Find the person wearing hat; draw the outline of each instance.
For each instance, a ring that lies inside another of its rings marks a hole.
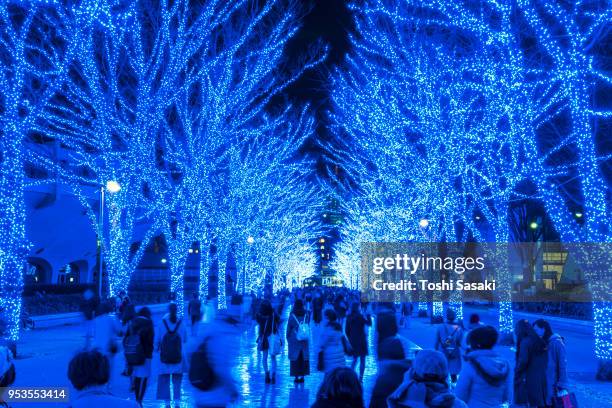
[[[388,399],[388,406],[391,408],[401,408],[405,407],[418,408],[468,408],[467,404],[451,392],[447,381],[449,373],[447,361],[446,357],[441,352],[429,349],[418,351],[412,367],[405,375],[402,383],[391,395]]]
[[[465,358],[466,364],[463,365],[455,391],[456,396],[466,402],[472,408],[499,407],[512,401],[512,380],[510,363],[496,352],[491,349],[497,344],[498,334],[496,329],[491,326],[483,326],[470,331],[469,342],[471,352]]]

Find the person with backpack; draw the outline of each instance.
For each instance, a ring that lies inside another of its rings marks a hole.
[[[297,298],[294,302],[293,307],[287,322],[286,332],[286,336],[288,347],[288,358],[290,362],[290,376],[295,376],[294,383],[303,383],[305,376],[310,374],[309,341],[310,343],[310,316],[306,311],[302,300]]]
[[[512,386],[512,379],[510,363],[493,349],[497,342],[498,336],[497,330],[491,326],[482,326],[471,330],[469,338],[471,352],[466,357],[455,390],[455,395],[466,403],[471,408],[501,407],[511,402]]]
[[[188,308],[188,315],[190,316],[191,322],[192,334],[195,333],[195,327],[197,323],[201,320],[202,316],[202,307],[200,299],[199,301],[198,293],[194,291],[193,298],[189,301]]]
[[[275,375],[277,366],[276,356],[280,353],[279,346],[280,340],[279,333],[280,315],[274,310],[270,301],[265,298],[261,303],[256,319],[258,323],[257,350],[263,353],[263,366],[265,373],[265,384],[275,383],[276,379]],[[268,365],[268,356],[270,357],[271,363],[271,371]]]
[[[355,369],[359,359],[360,366],[359,377],[360,381],[363,381],[366,357],[368,354],[368,347],[366,335],[366,326],[372,326],[371,316],[364,317],[361,312],[359,303],[356,302],[351,304],[350,311],[346,321],[345,332],[348,339],[352,347],[352,354],[353,360],[351,368]]]
[[[563,337],[553,332],[550,323],[543,319],[538,319],[533,323],[533,327],[537,335],[546,342],[548,354],[548,360],[546,376],[547,380],[546,399],[547,406],[553,406],[553,399],[557,396],[561,396],[567,393],[569,384],[567,374],[567,358],[566,349]]]
[[[124,348],[124,354],[126,361],[132,368],[132,377],[136,401],[142,406],[142,403],[147,386],[147,381],[151,374],[151,364],[154,347],[154,326],[151,317],[151,313],[150,309],[142,306],[137,315],[130,323],[123,342]]]
[[[447,322],[442,324],[437,330],[435,346],[435,350],[441,351],[447,359],[448,363],[448,369],[451,377],[451,381],[453,384],[457,382],[457,377],[461,369],[461,352],[462,338],[463,336],[461,327],[455,323],[456,313],[450,308],[446,310]]]
[[[515,327],[516,345],[516,359],[514,371],[514,403],[519,406],[540,407],[546,407],[547,380],[546,377],[548,361],[548,354],[546,348],[546,342],[538,336],[531,325],[526,319],[518,320]]]
[[[196,333],[191,337],[186,346],[186,360],[189,364],[188,371],[188,379],[192,386],[193,406],[200,408],[205,407],[225,407],[235,402],[239,396],[239,389],[232,373],[232,368],[236,366],[240,350],[240,327],[230,318],[216,319],[205,324],[196,325]]]
[[[178,408],[181,395],[181,385],[183,374],[183,345],[187,340],[187,332],[184,324],[177,314],[178,309],[176,303],[169,303],[169,311],[162,319],[156,331],[156,348],[159,352],[160,359],[157,392],[157,399],[165,401],[168,408],[171,400],[170,390],[171,384],[173,388],[173,398]]]

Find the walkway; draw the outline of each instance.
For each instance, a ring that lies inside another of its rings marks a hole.
[[[234,371],[242,396],[236,407],[283,407],[298,408],[309,407],[314,401],[318,387],[322,379],[322,374],[316,371],[314,354],[316,349],[316,341],[320,329],[313,326],[312,333],[315,345],[311,349],[311,375],[307,377],[304,384],[295,385],[289,375],[289,363],[285,352],[278,357],[278,366],[277,383],[273,385],[265,385],[261,359],[256,350],[255,340],[256,332],[254,325],[250,325],[233,339],[228,339],[228,359],[235,355],[236,363]],[[84,343],[83,326],[65,326],[65,327],[25,332],[18,348],[23,355],[16,363],[17,373],[16,386],[69,386],[66,374],[69,359]],[[570,377],[576,384],[575,392],[578,396],[582,408],[612,406],[612,384],[594,381],[593,362],[585,358],[593,350],[585,343],[587,335],[575,328],[574,331],[560,332],[568,339],[569,365]],[[424,319],[412,318],[410,328],[402,329],[402,334],[424,348],[432,346],[436,327],[430,324]],[[112,391],[118,395],[129,396],[127,378],[118,375],[123,366],[120,355],[114,367]],[[376,376],[376,362],[371,354],[367,359],[367,367],[364,380],[364,386],[367,402]],[[155,401],[156,379],[154,375],[146,393],[145,407],[163,407],[162,403]],[[192,389],[185,375],[183,383],[182,407],[190,407]],[[512,361],[514,360],[511,348],[504,347],[499,350]],[[34,408],[42,405],[21,403],[13,405],[17,408]],[[487,312],[481,311],[483,318],[487,323],[492,318]],[[49,407],[65,407],[65,404],[44,404]],[[372,352],[373,337],[371,330],[369,335]],[[154,361],[153,374],[157,365]]]

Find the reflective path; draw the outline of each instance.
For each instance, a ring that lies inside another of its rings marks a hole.
[[[320,328],[313,326],[311,346],[311,375],[306,377],[304,384],[295,384],[289,374],[289,363],[286,350],[278,357],[277,383],[265,385],[261,356],[256,349],[256,330],[254,324],[247,324],[232,338],[227,338],[227,361],[233,360],[235,364],[233,372],[240,390],[241,396],[235,407],[285,407],[298,408],[309,407],[314,401],[322,376],[316,369],[316,358],[317,340]],[[18,347],[21,355],[16,362],[17,376],[15,386],[70,386],[66,375],[69,358],[84,345],[84,326],[76,325],[24,332]],[[592,356],[592,333],[588,333],[588,328],[575,327],[571,328],[553,323],[553,329],[565,337],[568,351],[568,371],[581,407],[612,407],[612,384],[596,382],[594,376],[595,365]],[[412,318],[410,328],[402,329],[402,334],[424,348],[432,347],[436,328],[425,319]],[[121,396],[130,397],[128,379],[119,374],[123,367],[122,354],[118,354],[113,365],[112,392]],[[370,354],[367,359],[364,381],[365,400],[367,405],[376,374],[376,363],[373,357],[373,330],[369,330]],[[145,407],[164,407],[163,403],[155,400],[157,381],[156,371],[158,354],[153,361],[152,377],[145,396]],[[193,407],[193,389],[184,375],[181,407]],[[486,323],[494,323],[495,315],[487,310],[478,311]],[[502,347],[499,351],[513,363],[514,359],[511,348]],[[42,404],[14,403],[15,408],[39,408]],[[44,403],[45,407],[65,407],[66,404]],[[284,337],[284,326],[281,331]]]

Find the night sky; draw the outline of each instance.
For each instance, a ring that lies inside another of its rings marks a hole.
[[[324,63],[317,68],[307,72],[286,91],[286,97],[297,105],[310,104],[316,116],[317,121],[316,138],[326,139],[328,135],[327,130],[326,113],[329,108],[328,87],[330,75],[338,64],[342,63],[345,55],[349,48],[349,36],[354,27],[351,15],[346,6],[347,0],[312,0],[304,2],[304,16],[301,20],[301,29],[287,47],[287,58],[298,58],[306,53],[309,47],[320,45],[328,47],[328,55]],[[326,165],[323,153],[314,140],[310,140],[302,149],[303,153],[317,158],[317,171],[320,176],[325,173]]]

